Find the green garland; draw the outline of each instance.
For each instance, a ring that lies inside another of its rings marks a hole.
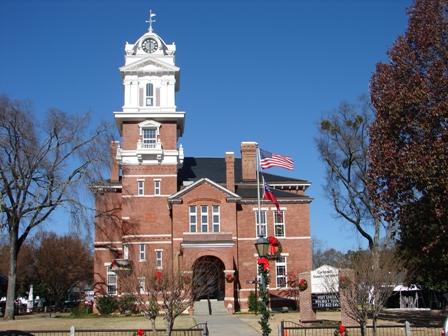
[[[259,273],[261,276],[261,281],[259,294],[261,303],[260,307],[259,312],[261,316],[259,323],[261,327],[263,336],[267,336],[270,335],[272,329],[271,329],[269,324],[270,312],[268,308],[269,302],[269,297],[267,287],[269,283],[268,270],[264,270],[264,265],[259,265]]]

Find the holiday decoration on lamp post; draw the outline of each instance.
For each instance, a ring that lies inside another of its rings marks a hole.
[[[258,265],[259,273],[261,278],[260,287],[260,298],[261,302],[260,313],[261,315],[259,323],[261,327],[263,336],[269,335],[271,331],[269,324],[270,313],[268,309],[269,298],[267,290],[267,287],[269,280],[268,276],[269,272],[269,252],[270,244],[269,240],[261,236],[257,240],[255,244],[258,256]]]

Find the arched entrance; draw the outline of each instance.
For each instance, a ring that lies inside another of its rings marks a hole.
[[[193,265],[193,288],[195,300],[208,299],[224,300],[225,293],[224,272],[225,267],[223,262],[219,258],[212,256],[203,256],[196,260]]]

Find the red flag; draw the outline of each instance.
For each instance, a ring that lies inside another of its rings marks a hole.
[[[263,199],[266,200],[270,200],[276,206],[278,215],[279,214],[281,214],[280,206],[278,201],[276,197],[273,193],[269,187],[269,185],[264,181],[264,177],[263,179],[264,188]]]

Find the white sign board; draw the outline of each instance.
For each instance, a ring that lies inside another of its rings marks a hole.
[[[339,288],[339,271],[337,268],[327,265],[323,265],[315,270],[311,271],[311,287],[312,293],[318,294],[321,293],[326,293],[337,292]]]

